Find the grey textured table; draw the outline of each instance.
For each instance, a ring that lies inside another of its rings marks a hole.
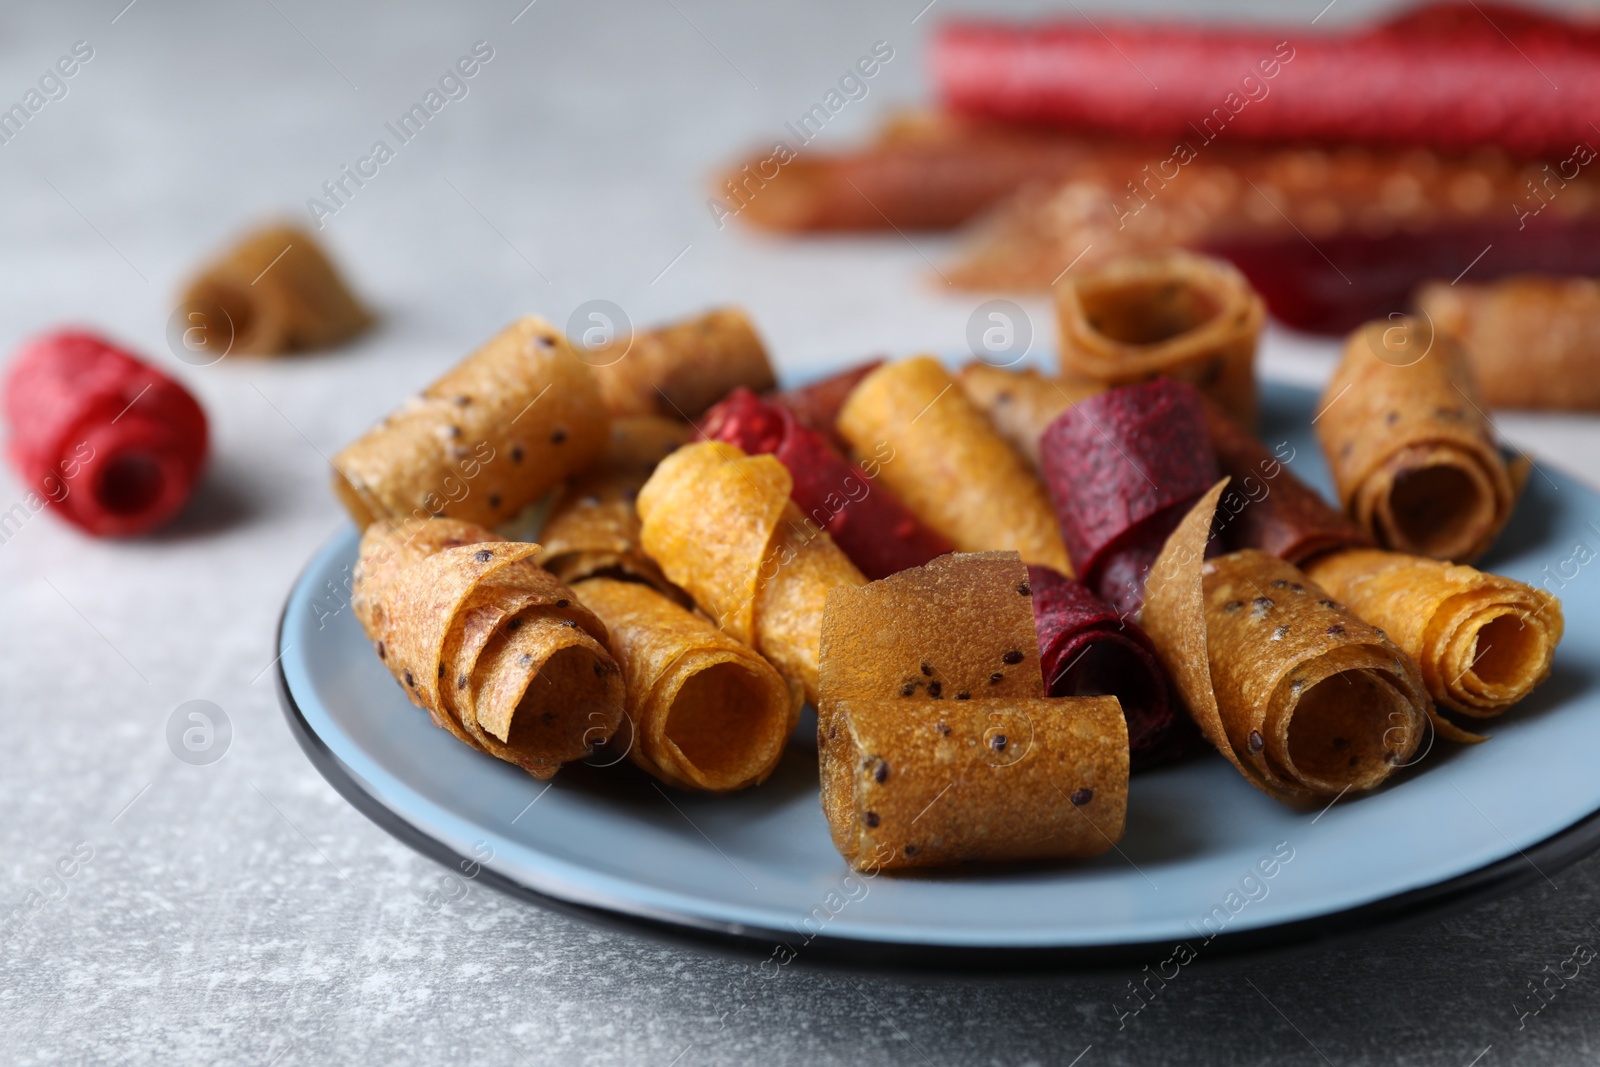
[[[1600,858],[1557,873],[1507,900],[1382,938],[1225,967],[1194,967],[1125,1019],[1131,973],[1016,981],[952,981],[824,973],[798,965],[766,978],[749,962],[651,942],[556,916],[474,886],[452,903],[429,902],[446,874],[369,824],[320,779],[287,733],[271,687],[272,635],[285,590],[308,556],[344,520],[326,489],[326,454],[513,317],[532,309],[561,322],[583,300],[610,298],[643,323],[729,300],[749,306],[785,368],[826,366],[875,350],[959,349],[974,298],[946,291],[930,268],[950,247],[931,237],[780,243],[717,223],[705,204],[708,167],[777,136],[880,39],[895,52],[866,95],[829,121],[821,145],[861,136],[889,107],[926,98],[926,32],[956,5],[915,0],[769,8],[664,0],[604,8],[570,0],[348,7],[303,0],[244,0],[223,4],[102,0],[0,8],[0,103],[11,104],[78,40],[95,54],[0,152],[0,351],[57,322],[86,322],[130,343],[188,382],[212,415],[215,464],[188,514],[160,537],[97,544],[41,513],[0,544],[0,916],[24,912],[0,939],[0,1061],[155,1063],[740,1063],[1428,1063],[1592,1062],[1600,978],[1587,966],[1534,1016],[1527,985],[1600,936]],[[306,204],[480,40],[494,57],[425,128],[326,221],[325,240],[385,317],[381,329],[349,350],[294,360],[183,366],[166,350],[165,327],[183,273],[231,232],[266,214],[308,218]],[[1600,429],[1592,420],[1504,418],[1504,431],[1542,456],[1594,479]],[[224,758],[200,767],[176,759],[166,737],[174,708],[195,698],[219,704],[233,729]],[[1326,372],[1329,346],[1273,332],[1266,371],[1313,381]],[[1254,6],[1308,24],[1325,2]],[[23,485],[0,473],[0,512],[22,497]],[[1371,6],[1344,0],[1323,22],[1354,19]],[[1591,574],[1572,595],[1600,595]]]

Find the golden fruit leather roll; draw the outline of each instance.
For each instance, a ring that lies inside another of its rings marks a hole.
[[[842,587],[830,592],[823,629],[822,700],[817,709],[823,807],[835,845],[853,867],[885,869],[943,865],[957,862],[1090,857],[1111,849],[1124,831],[1129,770],[1129,744],[1125,718],[1115,696],[1046,698],[1027,569],[1015,552],[948,555],[860,588]]]
[[[624,716],[624,678],[606,647],[607,629],[573,592],[532,561],[538,545],[506,541],[479,526],[455,520],[438,519],[412,524],[373,523],[363,537],[353,580],[352,607],[383,661],[413,703],[429,712],[434,723],[476,749],[515,764],[540,779],[551,777],[562,764],[589,755],[612,738]]]
[[[816,703],[821,619],[830,587],[865,584],[865,578],[825,532],[808,521],[790,499],[792,479],[781,463],[770,455],[748,456],[736,446],[708,441],[686,445],[660,463],[637,497],[642,546],[670,581],[687,592],[725,633],[763,655],[789,683],[797,708],[802,698]]]
[[[683,594],[671,585],[640,545],[640,524],[635,506],[636,496],[659,462],[687,441],[691,430],[685,423],[657,416],[632,416],[618,418],[611,424],[609,444],[603,458],[566,485],[538,536],[543,547],[539,563],[569,585],[596,576],[620,577],[644,582],[683,603]]]
[[[1417,298],[1418,311],[1462,343],[1485,401],[1492,407],[1539,409],[1600,410],[1600,280],[1583,277],[1536,277],[1528,275],[1485,285],[1431,283],[1420,291]]]
[[[563,336],[544,320],[530,315],[515,322],[333,458],[335,492],[360,528],[380,519],[393,521],[442,515],[492,527],[515,516],[566,477],[591,465],[607,447],[609,420],[590,369],[572,350]]]
[[[958,384],[969,401],[987,416],[994,430],[1037,471],[1041,469],[1039,440],[1046,427],[1063,412],[1080,400],[1105,390],[1100,384],[1052,379],[1031,368],[1015,371],[998,368],[982,362],[972,362],[963,367],[957,377]]]
[[[593,610],[607,627],[609,649],[623,672],[631,737],[626,737],[627,726],[617,739],[629,741],[627,757],[653,776],[679,788],[715,792],[738,790],[765,780],[776,766],[799,715],[787,683],[767,661],[705,620],[648,586],[635,582],[593,577],[573,587],[583,604]]]
[[[1507,522],[1526,471],[1521,465],[1513,472],[1502,455],[1459,343],[1417,319],[1371,322],[1348,337],[1339,364],[1322,397],[1315,428],[1345,510],[1382,546],[1401,552],[1468,563],[1485,552]]]
[[[277,225],[252,231],[199,270],[181,296],[188,316],[185,342],[194,339],[198,347],[208,349],[215,344],[217,358],[227,353],[268,355],[334,346],[363,332],[373,321],[313,236],[297,226]]]
[[[1545,590],[1466,566],[1381,550],[1353,549],[1324,555],[1306,566],[1309,577],[1365,620],[1382,629],[1417,662],[1432,698],[1440,705],[1479,719],[1499,715],[1549,677],[1555,649],[1563,634],[1564,620],[1559,599]]]
[[[749,318],[738,308],[722,308],[693,319],[616,339],[611,345],[584,356],[594,367],[606,408],[614,415],[655,415],[687,421],[696,418],[738,385],[759,393],[775,388],[776,379],[765,349]]]
[[[1141,621],[1203,733],[1252,784],[1282,801],[1302,802],[1376,787],[1414,756],[1428,731],[1432,706],[1418,668],[1397,644],[1333,599],[1293,565],[1251,548],[1202,561],[1223,481],[1184,518],[1149,573]]]
[[[878,457],[883,482],[921,521],[963,551],[1016,550],[1025,562],[1045,565],[1071,577],[1070,563],[1045,490],[1023,458],[1001,437],[937,361],[926,355],[885,365],[864,378],[846,400],[836,426],[858,456]],[[885,460],[880,447],[886,444],[893,453]]]
[[[1246,427],[1254,426],[1256,414],[1255,356],[1259,335],[1265,320],[1265,304],[1240,272],[1225,261],[1182,251],[1118,259],[1090,272],[1069,276],[1056,288],[1062,378],[1109,387],[1143,382],[1160,374],[1190,382]]]

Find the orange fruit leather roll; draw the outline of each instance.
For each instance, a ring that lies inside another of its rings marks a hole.
[[[1370,549],[1351,549],[1321,556],[1307,565],[1307,575],[1364,619],[1384,629],[1417,663],[1430,693],[1440,705],[1479,719],[1499,715],[1549,677],[1555,649],[1563,634],[1564,622],[1560,601],[1547,591],[1469,567],[1404,554]]]
[[[1031,368],[1015,371],[998,368],[982,362],[972,362],[963,367],[957,375],[957,382],[969,401],[986,415],[995,431],[1021,455],[1025,458],[1036,472],[1041,469],[1039,440],[1046,427],[1064,411],[1086,397],[1102,391],[1105,387],[1098,384],[1052,379]]]
[[[364,534],[354,575],[352,607],[382,660],[413,703],[429,712],[434,723],[474,748],[517,765],[542,780],[551,777],[563,763],[584,757],[613,737],[624,714],[624,687],[621,672],[606,648],[606,626],[567,587],[532,561],[538,545],[506,541],[478,526],[456,520],[438,519],[402,526],[379,521]]]
[[[1160,254],[1120,258],[1094,271],[1065,278],[1056,290],[1062,378],[1107,387],[1143,382],[1161,374],[1192,383],[1247,428],[1254,425],[1256,414],[1255,356],[1259,335],[1265,320],[1265,304],[1241,273],[1224,261],[1178,250]]]
[[[1395,642],[1335,601],[1295,566],[1255,549],[1240,550],[1209,560],[1202,559],[1224,481],[1218,483],[1186,516],[1149,572],[1141,621],[1202,732],[1251,783],[1277,799],[1296,804],[1376,787],[1415,756],[1434,712],[1418,667]]]
[[[186,344],[192,337],[200,349],[216,348],[218,357],[229,352],[251,355],[268,355],[334,346],[363,332],[374,320],[346,284],[329,258],[309,232],[292,225],[273,225],[250,232],[198,270],[181,297],[188,314]]]
[[[624,578],[644,582],[681,603],[687,603],[683,593],[672,586],[640,545],[640,523],[635,507],[636,496],[659,462],[686,442],[691,431],[685,423],[657,416],[618,417],[611,425],[610,442],[601,460],[567,483],[539,533],[542,550],[538,561],[567,585],[596,576]]]
[[[380,519],[398,521],[436,516],[455,518],[492,527],[510,519],[571,474],[586,468],[606,450],[610,422],[590,368],[574,353],[563,336],[544,320],[530,315],[515,322],[333,458],[335,492],[360,528]]]
[[[1417,294],[1417,309],[1439,329],[1461,341],[1486,402],[1493,407],[1540,409],[1600,410],[1600,282],[1592,278],[1527,276],[1484,285],[1431,283]]]
[[[822,699],[818,706],[818,741],[823,807],[836,848],[855,869],[898,869],[965,862],[1091,857],[1111,849],[1124,832],[1129,771],[1127,724],[1115,696],[1046,698],[1027,569],[1015,552],[948,555],[862,587],[839,587],[830,592],[823,626]]]
[[[721,308],[691,319],[616,339],[611,345],[584,356],[595,369],[605,407],[614,415],[654,415],[691,421],[739,385],[759,393],[775,388],[776,379],[765,349],[749,318],[738,308]]]
[[[1025,562],[1046,565],[1069,577],[1073,572],[1045,490],[1021,456],[1006,443],[935,358],[923,356],[884,365],[864,378],[842,406],[836,426],[858,456],[875,458],[883,482],[924,523],[962,551],[1016,550]]]
[[[1508,520],[1526,472],[1525,460],[1514,472],[1503,458],[1459,343],[1421,321],[1401,318],[1391,323],[1371,322],[1348,337],[1340,362],[1323,395],[1315,428],[1345,510],[1382,546],[1401,552],[1468,563],[1486,551]]]
[[[644,584],[595,577],[577,584],[574,592],[605,623],[610,651],[620,666],[626,684],[628,720],[632,730],[627,758],[660,780],[683,789],[725,793],[765,781],[777,764],[799,715],[786,682],[768,662],[697,615]]]
[[[789,498],[793,480],[781,463],[770,455],[748,456],[734,445],[708,441],[686,445],[660,463],[638,495],[642,547],[670,581],[687,592],[725,633],[763,655],[789,683],[797,708],[803,698],[816,703],[821,620],[829,588],[865,584],[865,578],[825,532],[805,518]]]

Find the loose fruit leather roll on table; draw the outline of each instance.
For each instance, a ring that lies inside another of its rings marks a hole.
[[[1340,362],[1321,399],[1315,428],[1346,512],[1381,545],[1397,551],[1468,563],[1487,550],[1508,520],[1526,474],[1526,459],[1512,469],[1503,457],[1459,343],[1417,319],[1371,322],[1348,337]]]
[[[482,528],[459,520],[439,519],[403,526],[379,521],[364,534],[354,575],[352,606],[380,657],[413,704],[427,711],[435,724],[471,746],[520,767],[539,779],[551,778],[563,763],[589,756],[613,736],[624,715],[623,677],[606,647],[607,629],[573,592],[533,562],[538,545],[506,541]]]
[[[573,586],[578,598],[605,623],[610,650],[625,679],[628,722],[617,736],[628,743],[627,757],[650,774],[678,788],[715,792],[738,790],[764,781],[776,766],[799,716],[787,683],[763,657],[657,591],[637,582],[594,577]]]
[[[1017,550],[1026,562],[1042,564],[1068,575],[1072,569],[1045,492],[1023,459],[995,431],[936,360],[925,356],[887,364],[868,375],[850,395],[839,414],[838,427],[858,458],[879,461],[879,477],[920,520],[962,551]]]
[[[654,415],[692,421],[733,388],[741,385],[761,393],[774,387],[775,378],[767,353],[749,318],[738,308],[721,308],[692,319],[617,339],[611,346],[583,355],[594,368],[606,408],[615,416]]]
[[[837,585],[863,585],[866,580],[825,531],[808,528],[790,497],[792,479],[781,463],[770,455],[746,456],[737,446],[709,441],[684,446],[659,465],[638,496],[642,544],[670,581],[686,591],[724,632],[763,655],[789,682],[797,708],[803,698],[816,703],[821,620],[828,590]]]
[[[957,377],[958,384],[971,403],[986,415],[996,432],[1031,464],[1036,473],[1040,468],[1039,439],[1052,421],[1080,400],[1105,390],[1105,385],[1049,378],[1032,368],[1015,371],[998,368],[982,362],[972,362],[963,367]]]
[[[530,315],[515,322],[341,452],[333,459],[335,492],[360,528],[382,518],[396,522],[442,515],[492,527],[510,519],[566,477],[589,466],[607,446],[609,419],[591,371],[552,325]]]
[[[817,708],[823,807],[838,851],[857,869],[896,869],[962,862],[1089,857],[1108,851],[1123,834],[1128,788],[1128,735],[1115,697],[1045,698],[1027,569],[1015,553],[953,554],[860,588],[843,586],[830,591],[823,628],[822,699]]]

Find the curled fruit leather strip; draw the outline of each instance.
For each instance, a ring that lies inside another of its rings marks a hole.
[[[1005,370],[982,362],[972,362],[962,368],[956,380],[970,402],[987,416],[995,431],[1038,471],[1040,466],[1039,440],[1045,428],[1063,412],[1083,398],[1104,391],[1105,387],[1097,383],[1052,379],[1031,368],[1018,371]]]
[[[765,401],[741,386],[707,413],[700,430],[706,438],[736,445],[749,454],[771,453],[788,471],[792,479],[792,499],[806,517],[826,531],[867,578],[876,579],[929,561],[954,549],[946,539],[928,529],[886,489],[863,470],[840,455],[823,435],[802,425],[787,408]]]
[[[1354,142],[1464,150],[1496,145],[1525,157],[1564,151],[1592,136],[1584,117],[1600,110],[1600,83],[1593,76],[1600,38],[1596,22],[1500,8],[1507,25],[1497,24],[1470,3],[1437,5],[1437,14],[1374,27],[1309,36],[1250,28],[1100,21],[1027,25],[968,22],[947,23],[935,38],[932,63],[944,106],[960,115],[1164,140],[1225,133],[1232,140]]]
[[[640,545],[640,524],[635,507],[636,496],[658,463],[688,440],[690,430],[684,423],[656,416],[619,417],[611,424],[609,445],[603,458],[567,484],[540,531],[540,564],[569,585],[590,577],[614,577],[643,582],[672,598],[687,602],[683,593],[672,586]]]
[[[1307,575],[1362,618],[1383,629],[1417,663],[1431,695],[1439,705],[1475,718],[1490,718],[1507,710],[1549,677],[1553,657],[1565,627],[1560,601],[1548,592],[1508,578],[1441,561],[1373,549],[1352,549],[1322,556],[1307,565]],[[1455,740],[1479,740],[1466,735]]]
[[[1163,375],[1192,383],[1244,425],[1253,426],[1256,413],[1255,357],[1258,337],[1265,320],[1265,305],[1242,275],[1226,262],[1175,250],[1154,256],[1124,258],[1092,272],[1067,277],[1057,289],[1061,371],[1064,378],[1107,386],[1131,384]]]
[[[625,684],[628,721],[612,747],[628,741],[627,758],[660,780],[684,789],[726,793],[765,781],[777,764],[798,717],[787,683],[766,660],[678,603],[637,582],[594,577],[573,587],[585,606],[593,610],[606,626],[609,650],[621,668]]]
[[[856,869],[890,869],[944,865],[971,860],[1059,859],[1099,855],[1112,847],[1124,831],[1129,769],[1127,728],[1116,698],[1109,696],[1045,697],[1027,568],[1015,552],[950,555],[859,588],[843,586],[830,591],[823,626],[821,701],[818,706],[818,739],[823,806],[835,846]]]
[[[1023,458],[998,435],[982,412],[975,408],[936,359],[924,356],[884,365],[865,377],[850,395],[840,413],[837,426],[859,460],[877,463],[879,479],[928,527],[944,537],[960,551],[1017,550],[1026,562],[1046,565],[1066,574],[1072,570],[1044,489]]]
[[[765,398],[788,409],[802,425],[825,435],[841,453],[847,453],[850,447],[836,431],[837,416],[846,399],[863,378],[882,365],[884,360],[874,359],[852,367],[811,384],[768,394]]]
[[[405,524],[375,523],[364,534],[354,575],[352,607],[382,660],[413,704],[429,712],[433,722],[470,746],[518,766],[542,780],[553,776],[562,764],[589,756],[613,737],[624,715],[624,682],[607,646],[606,626],[567,587],[532,561],[539,545],[506,541],[478,526],[457,520],[434,519]]]
[[[208,445],[207,419],[197,401],[183,386],[124,350],[90,333],[66,331],[34,338],[19,351],[6,372],[3,389],[4,410],[10,433],[7,456],[23,481],[66,520],[95,536],[124,537],[150,532],[174,518],[188,500],[200,476]]]
[[[554,327],[538,317],[529,316],[515,322],[334,457],[334,490],[359,528],[379,519],[397,522],[434,516],[455,518],[491,527],[509,520],[570,475],[582,470],[602,455],[607,445],[609,420],[591,371]]]
[[[859,585],[867,581],[825,531],[809,526],[790,497],[792,478],[782,464],[770,455],[747,456],[737,445],[708,441],[688,444],[663,461],[640,492],[637,503],[643,547],[670,581],[690,594],[698,606],[731,637],[763,655],[789,683],[797,707],[803,698],[816,702],[821,619],[828,590],[837,585]]]
[[[687,421],[696,418],[733,388],[744,386],[759,392],[774,388],[775,378],[767,353],[749,318],[738,308],[720,308],[689,320],[617,338],[611,345],[582,355],[593,366],[606,409],[615,415],[655,415]]]
[[[1169,682],[1148,637],[1136,623],[1122,618],[1083,584],[1038,565],[1028,569],[1046,693],[1053,697],[1115,695],[1126,718],[1133,772],[1164,763],[1190,750],[1199,735],[1170,693]]]
[[[1144,384],[1121,387],[1087,398],[1058,417],[1046,430],[1040,442],[1043,476],[1079,579],[1123,616],[1135,616],[1141,604],[1145,573],[1182,516],[1218,477],[1199,391],[1188,383],[1162,378]]]
[[[1315,431],[1326,455],[1344,508],[1380,545],[1400,552],[1468,563],[1484,553],[1507,522],[1528,470],[1525,458],[1510,466],[1503,456],[1459,343],[1422,320],[1397,318],[1367,324],[1348,338],[1339,364],[1322,397]]]
[[[1418,313],[1461,342],[1487,405],[1494,407],[1537,409],[1600,410],[1600,280],[1575,277],[1518,277],[1487,285],[1433,283],[1420,290],[1417,299]]]
[[[222,357],[227,354],[268,355],[335,346],[365,331],[374,319],[348,287],[334,265],[311,233],[292,225],[274,225],[247,234],[199,270],[184,292],[182,306],[186,315],[184,345]]]
[[[1278,799],[1298,803],[1374,788],[1415,757],[1429,730],[1433,708],[1417,665],[1392,641],[1335,600],[1291,564],[1254,549],[1241,550],[1208,560],[1202,558],[1224,482],[1219,481],[1181,521],[1150,571],[1141,621],[1202,733],[1254,785]]]
[[[1294,457],[1294,449],[1285,443],[1272,450],[1221,411],[1216,405],[1208,403],[1204,410],[1220,473],[1231,479],[1221,501],[1217,530],[1228,549],[1256,548],[1300,566],[1316,555],[1340,548],[1372,545],[1370,537],[1294,474],[1287,465]]]

